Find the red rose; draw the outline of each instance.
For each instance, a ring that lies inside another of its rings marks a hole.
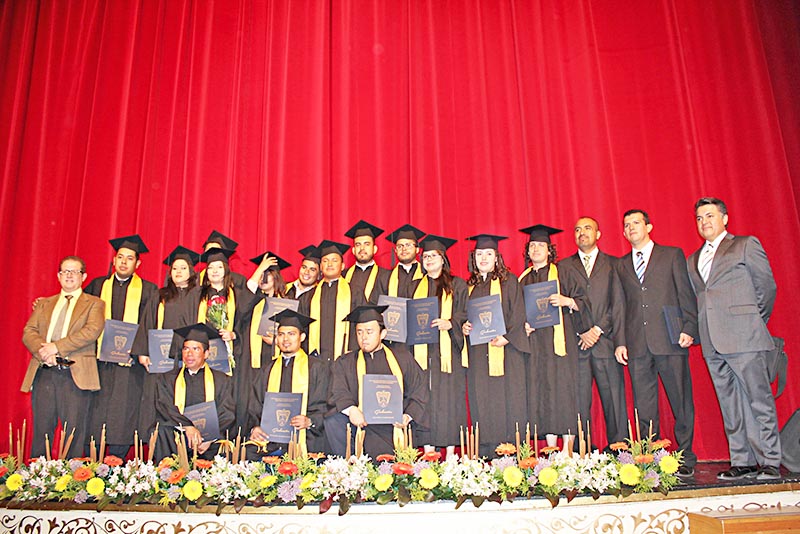
[[[400,462],[392,465],[392,470],[394,474],[399,475],[409,475],[413,474],[413,467],[406,463]]]
[[[8,468],[4,466],[0,466],[0,477],[1,477],[5,476],[8,472]]]
[[[290,462],[282,462],[278,468],[278,472],[283,475],[295,475],[298,471],[298,467],[294,463]]]

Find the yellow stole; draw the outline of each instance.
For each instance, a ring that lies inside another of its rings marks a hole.
[[[364,296],[366,301],[368,301],[372,293],[379,269],[377,264],[373,263],[370,269],[370,274],[367,280],[364,291]],[[356,264],[347,271],[345,276],[345,280],[349,283],[351,283],[355,270],[359,269]]]
[[[561,306],[558,307],[559,318],[560,324],[553,326],[553,342],[555,354],[562,357],[566,355],[566,349],[564,327],[564,320]],[[548,281],[556,281],[557,283],[558,292],[560,295],[560,282],[558,276],[558,271],[556,265],[550,262],[548,272]],[[518,279],[521,282],[534,268],[531,266],[524,270]]]
[[[182,415],[184,413],[186,402],[186,381],[184,375],[185,367],[181,367],[176,380],[174,390],[174,404]],[[204,364],[204,378],[205,402],[215,401],[215,386],[212,372],[208,365]]]
[[[333,359],[337,359],[347,350],[345,346],[349,322],[345,322],[344,318],[350,313],[351,301],[351,293],[349,285],[344,278],[338,278],[336,299]],[[315,287],[310,304],[310,316],[316,320],[309,325],[309,353],[315,350],[320,351],[321,294],[323,285],[328,282],[322,281]]]
[[[504,376],[504,358],[505,352],[504,347],[496,347],[487,342],[489,370],[489,376],[497,377],[498,376]],[[490,295],[498,295],[502,299],[502,293],[501,284],[499,279],[492,279],[490,283]],[[467,345],[469,344],[465,341],[462,351],[462,366],[467,359],[468,350]],[[475,286],[469,286],[469,294],[471,295]],[[464,367],[468,367],[468,363]]]
[[[398,270],[404,268],[399,264],[393,268],[390,274],[388,286],[388,296],[398,296],[399,276]],[[423,278],[422,267],[418,264],[414,273],[411,280],[419,280]]]
[[[143,285],[142,280],[135,272],[127,289],[123,318],[124,322],[137,324],[139,320],[139,309],[141,302]],[[112,276],[104,281],[102,285],[100,298],[105,302],[105,319],[111,319],[112,308],[111,307],[114,273]],[[103,336],[102,331],[97,341],[97,356],[99,359]]]
[[[442,373],[452,373],[452,348],[450,334],[449,330],[439,330],[440,369]],[[441,305],[440,318],[446,320],[451,320],[452,316],[453,299],[452,294],[443,292],[441,299]],[[414,358],[423,370],[428,370],[428,344],[414,345]],[[426,274],[420,281],[414,293],[414,298],[424,298],[428,296],[429,284],[429,278]]]
[[[261,360],[263,344],[263,339],[258,333],[258,329],[263,312],[267,301],[263,299],[254,306],[250,323],[250,334],[249,336],[251,360],[251,367],[256,369],[261,367]]]
[[[366,363],[363,350],[359,350],[357,357],[356,367],[358,382],[359,401],[358,408],[363,413],[363,378],[366,373]],[[404,390],[403,377],[402,371],[393,353],[389,348],[382,344],[377,350],[383,348],[385,353],[387,362],[393,375],[397,378],[400,388],[402,394]],[[403,431],[399,428],[393,427],[393,442],[396,447],[403,442]],[[363,432],[363,429],[358,429],[358,432]]]
[[[161,300],[158,305],[157,310],[157,329],[162,329],[164,320],[164,316],[165,304],[163,300]]]
[[[230,287],[227,292],[226,305],[226,313],[228,320],[228,325],[231,331],[233,330],[236,308],[235,295],[233,290]],[[205,298],[199,302],[197,323],[206,323],[207,307],[207,298]]]
[[[309,389],[309,367],[308,356],[301,348],[294,356],[292,364],[292,374],[291,393],[302,393],[301,410],[301,415],[307,415],[307,408]],[[267,391],[276,393],[280,391],[283,364],[282,357],[279,353],[275,359],[272,367],[269,373]],[[306,429],[299,431],[299,442],[306,451]]]

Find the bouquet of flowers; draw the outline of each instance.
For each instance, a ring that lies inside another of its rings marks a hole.
[[[611,449],[617,452],[616,461],[618,465],[619,479],[619,486],[608,489],[623,496],[627,496],[634,492],[642,492],[659,491],[665,495],[679,482],[676,473],[682,462],[682,451],[669,452],[667,448],[672,444],[668,439],[654,440],[652,433],[647,438],[633,441],[615,443],[610,445]]]
[[[230,322],[227,310],[227,299],[219,295],[215,295],[208,298],[206,318],[216,330],[222,330],[227,329]],[[231,341],[226,341],[225,343],[231,367],[232,370],[235,365],[233,358],[233,347]]]

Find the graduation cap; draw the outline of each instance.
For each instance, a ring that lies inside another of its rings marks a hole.
[[[382,325],[384,321],[382,313],[388,309],[389,305],[374,306],[376,305],[361,305],[352,310],[342,321],[349,321],[357,324],[375,321]]]
[[[491,249],[498,250],[499,241],[507,239],[508,238],[504,236],[500,236],[489,234],[479,234],[467,238],[467,240],[475,241],[476,243],[475,249]]]
[[[457,240],[445,237],[429,234],[424,237],[420,243],[420,245],[423,251],[437,250],[438,251],[444,252],[457,242]]]
[[[109,240],[109,242],[115,251],[117,251],[122,248],[127,248],[139,254],[148,252],[149,250],[144,243],[138,233],[133,235],[127,236]]]
[[[170,266],[178,259],[184,259],[191,266],[193,266],[200,261],[200,254],[197,253],[180,245],[175,248],[163,262],[165,265]]]
[[[210,339],[220,338],[218,331],[205,323],[197,323],[194,324],[175,329],[174,332],[180,336],[183,337],[184,341],[195,341],[203,344],[208,347]]]
[[[228,259],[235,251],[222,248],[218,248],[214,247],[204,252],[201,256],[201,261],[207,264],[216,261],[221,261],[224,263],[228,263]]]
[[[373,240],[383,233],[384,230],[363,220],[361,220],[348,230],[344,235],[349,238],[354,239],[361,236],[371,236]]]
[[[250,259],[250,263],[251,262],[257,265],[261,265],[260,264],[266,256],[273,257],[277,260],[277,266],[271,267],[269,268],[272,269],[282,270],[291,266],[291,264],[277,255],[269,251],[268,251]]]
[[[214,243],[218,244],[221,248],[233,251],[238,247],[238,242],[235,241],[221,233],[216,230],[212,230],[203,245],[204,248],[208,246],[209,244]]]
[[[387,240],[396,244],[399,239],[408,239],[417,242],[426,234],[422,231],[409,224],[406,224],[397,229],[386,237]]]
[[[293,310],[287,308],[270,317],[270,320],[276,322],[280,326],[285,326],[295,327],[302,331],[306,331],[308,327],[315,319],[299,313]]]
[[[300,254],[303,255],[303,259],[312,261],[320,265],[321,260],[321,256],[319,248],[315,245],[308,245],[299,251]]]
[[[323,240],[318,247],[319,251],[320,258],[325,256],[329,254],[335,253],[343,256],[351,246],[344,244],[328,240]]]
[[[534,241],[538,242],[551,243],[550,236],[562,232],[563,230],[539,224],[525,228],[519,230],[523,233],[529,234],[530,238],[529,241]]]

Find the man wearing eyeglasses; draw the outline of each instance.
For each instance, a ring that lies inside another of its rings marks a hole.
[[[387,295],[395,297],[413,298],[416,287],[424,275],[417,259],[420,252],[419,241],[426,233],[409,224],[405,224],[385,238],[394,244],[398,263],[392,270],[389,276]]]
[[[67,427],[67,432],[75,431],[68,451],[69,457],[82,457],[87,432],[89,409],[92,392],[100,389],[95,350],[95,343],[104,327],[104,301],[84,293],[81,288],[87,277],[83,260],[76,256],[67,256],[61,261],[58,274],[61,290],[59,294],[38,300],[31,315],[24,328],[23,343],[32,355],[21,389],[22,392],[30,392],[34,422],[31,458],[45,455],[45,434],[52,438],[59,421]]]

